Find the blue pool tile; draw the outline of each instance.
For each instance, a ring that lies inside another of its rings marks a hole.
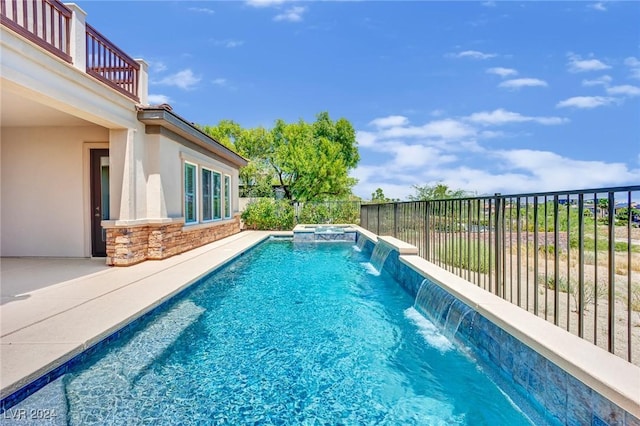
[[[592,419],[591,426],[609,426],[609,424],[602,419],[594,415]]]
[[[500,363],[499,365],[502,370],[508,377],[512,376],[514,365],[514,355],[512,347],[506,346],[501,350],[500,355]]]
[[[544,404],[548,412],[563,423],[566,421],[567,401],[567,373],[551,362],[547,360],[546,377],[549,385],[546,388],[546,394],[544,398]]]
[[[593,416],[601,419],[610,426],[623,426],[625,421],[624,416],[624,411],[618,406],[594,391],[592,395]]]
[[[528,386],[527,390],[533,397],[537,401],[544,405],[546,394],[547,383],[546,370],[540,371],[534,368],[530,370],[528,376]]]
[[[628,426],[640,426],[640,419],[627,412],[625,412],[625,425]]]
[[[567,425],[588,425],[592,423],[592,413],[591,404],[593,391],[588,387],[574,377],[569,375],[567,378]]]
[[[529,380],[529,376],[531,369],[531,352],[529,348],[522,344],[517,344],[514,348],[514,357],[513,361],[514,365],[513,376],[514,381],[525,388],[528,388]]]

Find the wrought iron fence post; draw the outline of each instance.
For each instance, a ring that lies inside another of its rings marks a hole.
[[[559,254],[559,202],[558,195],[554,195],[553,201],[554,229],[554,270],[553,274],[554,284],[554,299],[553,303],[554,315],[554,324],[559,325],[559,293],[560,289],[559,260],[560,259]]]
[[[502,263],[502,251],[500,242],[505,231],[501,228],[502,224],[502,199],[500,193],[496,193],[494,197],[495,214],[494,216],[495,236],[494,234],[495,242],[494,246],[495,264],[495,294],[501,297],[503,296],[501,279]]]
[[[430,226],[429,201],[424,201],[425,215],[424,219],[425,223],[424,241],[425,249],[425,259],[431,260],[430,245]]]
[[[614,226],[615,222],[615,203],[614,192],[610,191],[609,190],[607,203],[608,227],[608,306],[608,349],[610,353],[615,353],[615,274],[615,230]]]
[[[399,204],[398,203],[394,203],[394,215],[393,219],[394,223],[393,230],[393,237],[396,238],[397,238],[398,234],[398,208]]]
[[[578,197],[578,273],[578,287],[579,285],[578,293],[578,336],[583,338],[584,332],[584,320],[583,316],[585,307],[584,278],[584,264],[585,260],[584,255],[584,194],[579,194]],[[569,242],[567,247],[570,247]]]

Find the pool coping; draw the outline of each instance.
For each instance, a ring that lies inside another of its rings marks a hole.
[[[151,311],[211,272],[236,258],[271,236],[291,236],[293,232],[245,231],[162,261],[149,261],[126,268],[114,268],[22,294],[26,299],[0,306],[2,325],[0,340],[0,398],[3,399],[64,365],[75,357],[117,332],[131,322]]]
[[[399,253],[398,260],[420,275],[428,278],[511,335],[583,383],[637,418],[640,418],[640,368],[609,352],[515,305],[428,261],[417,255],[417,248],[393,237],[377,236],[377,240],[393,247]]]

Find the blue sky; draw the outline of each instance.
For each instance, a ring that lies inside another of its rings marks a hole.
[[[640,184],[640,2],[506,2],[415,2],[339,1],[304,2],[273,0],[213,2],[167,1],[77,2],[88,13],[87,21],[131,56],[144,59],[150,64],[150,100],[154,103],[169,102],[177,113],[198,124],[215,124],[221,119],[233,119],[245,127],[272,126],[275,119],[312,121],[319,111],[328,111],[333,118],[346,117],[357,131],[361,162],[352,175],[360,180],[354,192],[367,200],[378,186],[389,197],[404,199],[413,192],[412,185],[442,183],[479,194],[514,193]]]

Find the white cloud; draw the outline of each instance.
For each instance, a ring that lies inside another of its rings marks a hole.
[[[592,71],[598,71],[612,68],[610,66],[597,59],[582,59],[580,55],[570,53],[567,55],[569,59],[568,66],[568,70],[573,73],[585,72]]]
[[[494,68],[489,68],[485,71],[490,74],[494,74],[504,78],[504,77],[513,76],[518,74],[517,70],[509,68],[499,67],[492,67]]]
[[[220,86],[226,86],[227,84],[227,80],[224,78],[217,78],[213,80],[212,79],[212,83],[215,85]]]
[[[193,12],[207,14],[211,15],[215,13],[215,11],[211,9],[207,8],[199,7],[191,7],[187,9]]]
[[[640,96],[640,87],[636,86],[628,85],[621,85],[617,86],[613,86],[606,89],[607,93],[611,95],[621,95],[625,96],[630,97]]]
[[[580,184],[581,188],[600,187],[636,181],[640,174],[640,170],[629,170],[624,163],[607,163],[600,161],[590,161],[576,160],[561,156],[553,152],[522,149],[497,152],[496,155],[506,161],[505,166],[527,172],[534,176],[542,188],[562,190],[575,187],[575,177],[580,175]]]
[[[512,112],[502,109],[497,109],[490,112],[484,112],[474,113],[467,117],[468,120],[474,123],[485,126],[494,125],[502,125],[514,123],[533,122],[544,125],[557,125],[566,123],[570,120],[560,117],[536,117],[524,116],[520,113]]]
[[[510,89],[517,90],[523,87],[547,87],[548,85],[546,81],[538,79],[532,78],[520,78],[516,79],[512,79],[501,82],[498,87]]]
[[[293,6],[284,11],[284,12],[277,15],[273,18],[275,21],[279,21],[298,22],[302,21],[302,15],[306,12],[307,8],[303,6]]]
[[[148,61],[150,71],[153,72],[159,73],[164,71],[168,68],[167,67],[163,62],[159,61]]]
[[[376,137],[375,133],[364,131],[357,131],[356,134],[356,141],[358,142],[358,146],[361,147],[371,147],[375,145],[376,141]]]
[[[436,148],[422,145],[415,145],[395,144],[392,151],[395,156],[393,163],[393,167],[404,168],[420,168],[427,164],[444,164],[455,160],[455,157],[451,155],[441,155],[441,151]]]
[[[601,161],[587,161],[568,158],[552,152],[526,149],[488,151],[484,153],[483,162],[487,167],[471,165],[458,158],[448,162],[438,162],[433,165],[433,159],[426,160],[422,166],[413,166],[406,172],[396,166],[395,162],[390,162],[376,166],[362,166],[357,168],[352,175],[360,180],[354,189],[356,193],[367,199],[376,188],[381,187],[387,197],[405,199],[414,193],[412,185],[434,184],[441,182],[453,189],[461,189],[480,194],[492,194],[496,193],[511,194],[534,192],[615,186],[635,183],[640,179],[640,169],[631,169],[623,163],[609,163]],[[576,183],[576,176],[580,176],[580,181]]]
[[[640,60],[634,57],[627,57],[624,62],[630,69],[631,73],[630,77],[636,79],[640,79]]]
[[[605,6],[602,2],[598,2],[596,3],[595,3],[588,5],[589,8],[600,11],[605,11],[607,10]]]
[[[148,101],[150,105],[170,104],[172,101],[168,96],[160,94],[149,94],[148,97]]]
[[[247,0],[246,3],[251,6],[256,7],[267,7],[280,5],[284,3],[289,0]]]
[[[582,83],[583,86],[594,86],[601,85],[606,87],[607,86],[611,83],[612,79],[613,78],[608,75],[603,75],[603,76],[593,79],[588,80],[586,79],[583,80]]]
[[[185,90],[189,90],[193,89],[195,85],[201,81],[201,77],[195,76],[190,69],[185,69],[174,74],[167,76],[160,80],[154,83],[156,84],[172,86],[175,86]]]
[[[406,125],[409,122],[407,117],[396,115],[385,117],[373,119],[369,124],[376,127],[380,128],[384,128],[400,126]]]
[[[224,40],[213,40],[214,45],[223,47],[228,48],[235,48],[244,45],[244,41],[240,40],[226,39]]]
[[[447,56],[458,58],[467,58],[483,60],[489,59],[497,56],[497,54],[484,53],[479,51],[472,50],[468,50],[457,53],[448,54]]]
[[[496,7],[496,2],[494,1],[486,1],[482,3],[482,6],[487,7]]]
[[[611,104],[615,99],[611,97],[597,96],[579,96],[575,97],[572,97],[562,101],[558,102],[556,105],[557,108],[563,108],[568,107],[586,109],[590,109]]]
[[[454,140],[464,138],[475,135],[475,130],[466,124],[460,121],[452,119],[445,119],[430,122],[422,126],[400,126],[383,129],[380,132],[380,136],[384,138],[420,138],[435,139]]]
[[[375,165],[363,164],[353,171],[352,176],[360,180],[353,191],[367,200],[377,188],[382,188],[387,197],[405,199],[414,192],[412,185],[434,184],[440,181],[453,189],[462,189],[480,194],[537,192],[566,189],[613,186],[629,184],[640,181],[640,168],[632,169],[622,163],[576,160],[553,152],[528,149],[490,149],[479,144],[478,140],[504,137],[504,133],[485,127],[534,123],[546,125],[566,123],[568,119],[557,117],[532,117],[500,109],[494,111],[473,113],[466,117],[440,119],[420,125],[411,125],[408,119],[395,119],[397,126],[392,126],[394,119],[387,122],[372,120],[369,124],[376,129],[372,131],[358,131],[356,136],[361,150],[370,152],[379,159]],[[372,123],[382,123],[382,128]],[[576,176],[581,176],[577,184]]]

